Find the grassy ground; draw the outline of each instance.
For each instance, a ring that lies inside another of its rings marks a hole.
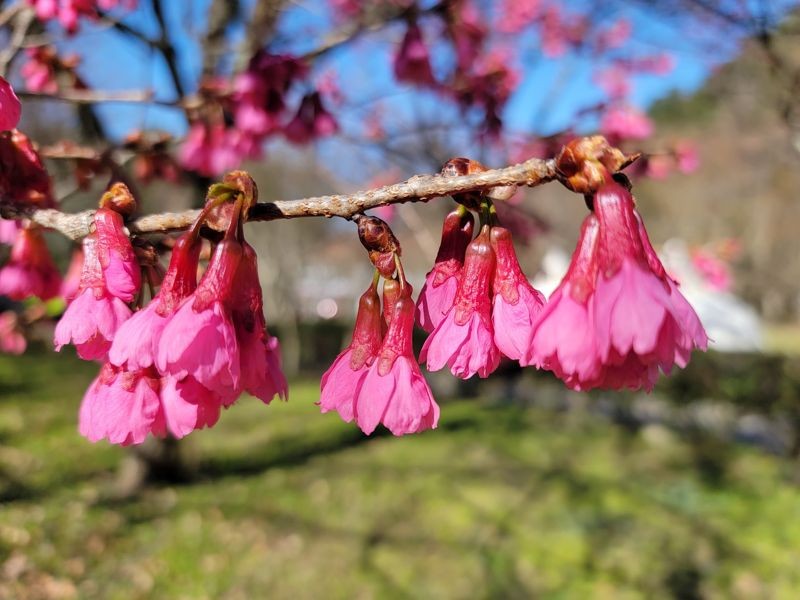
[[[632,433],[581,414],[559,414],[477,400],[446,403],[439,430],[407,438],[378,437],[365,441],[353,426],[341,423],[336,416],[316,414],[316,383],[296,382],[289,403],[265,407],[248,398],[227,412],[215,429],[191,435],[186,446],[200,473],[191,484],[152,486],[134,499],[114,500],[107,492],[125,450],[86,442],[75,433],[79,398],[94,368],[69,358],[41,355],[0,360],[0,598],[567,598],[796,598],[800,583],[800,490],[788,482],[789,464],[753,450],[724,446],[703,438],[685,440],[661,428]]]

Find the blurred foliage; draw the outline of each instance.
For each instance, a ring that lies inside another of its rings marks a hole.
[[[113,496],[114,468],[128,450],[87,442],[76,434],[77,407],[94,366],[40,352],[17,358],[0,357],[0,498],[0,598],[466,598],[485,597],[508,598],[794,598],[800,586],[800,492],[791,482],[793,463],[693,433],[682,436],[660,426],[647,426],[635,433],[579,411],[562,413],[478,400],[446,403],[439,431],[398,439],[386,436],[367,438],[334,415],[317,415],[317,382],[294,382],[289,402],[265,407],[248,397],[225,413],[215,429],[195,433],[182,443],[198,471],[191,484],[152,486],[133,499]],[[769,360],[750,378],[740,374],[723,377],[742,393],[763,393],[778,368]],[[675,390],[697,390],[678,378]],[[712,355],[708,363],[732,363]]]

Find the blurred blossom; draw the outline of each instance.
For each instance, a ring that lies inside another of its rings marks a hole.
[[[612,144],[624,139],[638,140],[647,138],[653,133],[654,125],[646,113],[632,106],[612,106],[601,116],[600,127],[601,133],[607,137]]]

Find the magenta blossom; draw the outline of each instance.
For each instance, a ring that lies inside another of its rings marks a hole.
[[[396,436],[437,428],[439,416],[439,409],[413,355],[412,338],[414,319],[414,304],[409,295],[403,295],[395,305],[394,314],[377,355],[356,393],[354,411],[355,420],[364,433],[370,435],[380,422]]]
[[[496,266],[493,285],[492,319],[494,331],[494,343],[504,355],[514,360],[520,360],[527,351],[534,320],[543,307],[545,301],[543,295],[531,286],[521,269],[514,249],[510,232],[503,227],[492,227],[490,235],[491,242],[496,258]]]
[[[463,265],[466,249],[472,238],[474,219],[469,212],[455,210],[447,215],[443,224],[440,245],[433,268],[429,271],[417,301],[416,318],[418,325],[426,331],[432,332],[453,305]]]
[[[70,342],[75,345],[79,356],[86,360],[101,360],[105,358],[118,329],[131,315],[130,309],[122,299],[110,293],[106,285],[98,255],[97,233],[95,232],[83,239],[84,261],[78,293],[69,305],[55,328],[54,343],[57,351]]]
[[[17,238],[18,233],[22,228],[20,221],[12,219],[4,219],[0,218],[0,244],[13,245]]]
[[[133,300],[141,284],[141,270],[130,241],[124,230],[123,217],[117,212],[109,208],[100,208],[95,212],[94,221],[97,233],[98,247],[98,256],[106,286],[110,294],[128,302]]]
[[[0,130],[10,130],[16,128],[21,116],[21,104],[12,87],[8,81],[0,76]]]
[[[180,162],[184,168],[205,176],[213,176],[238,166],[244,156],[240,146],[242,138],[236,131],[229,130],[222,124],[209,124],[204,121],[196,121],[190,128],[180,152],[179,157]]]
[[[574,389],[585,390],[597,387],[652,389],[660,371],[668,374],[674,365],[685,366],[693,348],[706,349],[708,339],[694,311],[665,272],[650,243],[629,192],[613,181],[601,187],[593,198],[594,213],[585,220],[578,245],[567,273],[534,325],[529,352],[525,361],[551,370]]]
[[[12,248],[10,259],[0,270],[0,295],[4,295],[14,300],[22,300],[29,297],[37,297],[43,300],[51,299],[59,294],[61,283],[61,277],[53,261],[40,229],[35,226],[20,229]]]
[[[427,362],[427,368],[431,371],[441,370],[447,364],[455,376],[466,379],[477,373],[481,377],[485,378],[496,369],[500,362],[501,354],[494,341],[494,331],[492,323],[490,289],[494,275],[496,259],[489,240],[489,229],[486,225],[477,238],[467,248],[463,269],[453,306],[427,339],[421,351],[420,359]]]
[[[639,140],[648,138],[653,132],[654,126],[649,117],[637,108],[630,106],[612,106],[603,115],[600,122],[600,130],[609,140],[612,144],[624,139]]]
[[[340,354],[321,378],[321,393],[319,405],[323,413],[336,410],[344,421],[349,422],[354,419],[354,402],[363,381],[380,348],[382,339],[381,311],[380,302],[375,283],[361,295],[351,344]]]
[[[411,21],[409,24],[397,53],[394,58],[394,73],[397,80],[414,84],[426,86],[436,86],[436,81],[432,73],[431,68],[428,48],[422,36],[422,32],[416,22]]]
[[[147,371],[127,371],[106,363],[85,394],[79,412],[79,432],[93,443],[105,438],[112,444],[126,445],[142,443],[149,433],[163,437],[166,433],[166,420],[159,396],[160,380],[157,373],[151,369]]]
[[[287,139],[296,144],[306,144],[317,138],[333,135],[338,131],[338,124],[334,117],[324,108],[319,91],[304,96],[294,118],[284,127],[284,133]]]
[[[281,367],[280,345],[277,339],[268,333],[263,310],[263,300],[261,286],[259,282],[256,251],[248,244],[243,242],[243,254],[234,282],[235,296],[232,303],[232,317],[240,349],[242,386],[246,391],[268,404],[276,394],[283,399],[287,399],[288,385]]]
[[[160,399],[168,431],[176,438],[182,438],[195,430],[213,426],[217,423],[223,405],[219,396],[206,388],[190,376],[179,380],[173,377],[169,376],[161,379]]]
[[[120,5],[129,10],[135,8],[138,0],[28,0],[29,4],[34,7],[37,16],[41,21],[57,20],[68,33],[73,34],[78,30],[78,22],[80,17],[95,19],[99,16],[98,9],[107,10],[113,9]]]
[[[197,271],[201,245],[194,234],[190,232],[182,235],[173,248],[169,266],[158,293],[146,307],[136,313],[120,327],[119,332],[111,346],[109,353],[109,362],[120,367],[125,366],[131,370],[145,369],[154,364],[159,342],[169,317],[176,311],[181,302],[195,291],[197,284]]]
[[[235,398],[241,392],[240,349],[231,315],[230,302],[233,296],[233,282],[242,257],[242,245],[235,240],[227,239],[219,243],[195,292],[186,298],[164,327],[159,343],[156,363],[160,373],[179,379],[191,375],[203,386],[225,398]]]

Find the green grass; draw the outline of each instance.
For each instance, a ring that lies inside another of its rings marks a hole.
[[[185,445],[200,474],[191,484],[151,486],[133,500],[114,500],[109,493],[117,463],[130,451],[85,441],[76,433],[76,414],[82,392],[95,368],[70,358],[39,355],[0,359],[0,557],[0,598],[574,598],[795,598],[800,582],[800,490],[790,483],[791,465],[762,453],[701,438],[687,440],[660,428],[634,434],[580,413],[560,414],[478,400],[446,403],[438,431],[402,438],[379,436],[369,440],[333,415],[318,415],[316,382],[295,382],[289,403],[265,406],[247,397],[224,414],[217,428],[192,434]]]

